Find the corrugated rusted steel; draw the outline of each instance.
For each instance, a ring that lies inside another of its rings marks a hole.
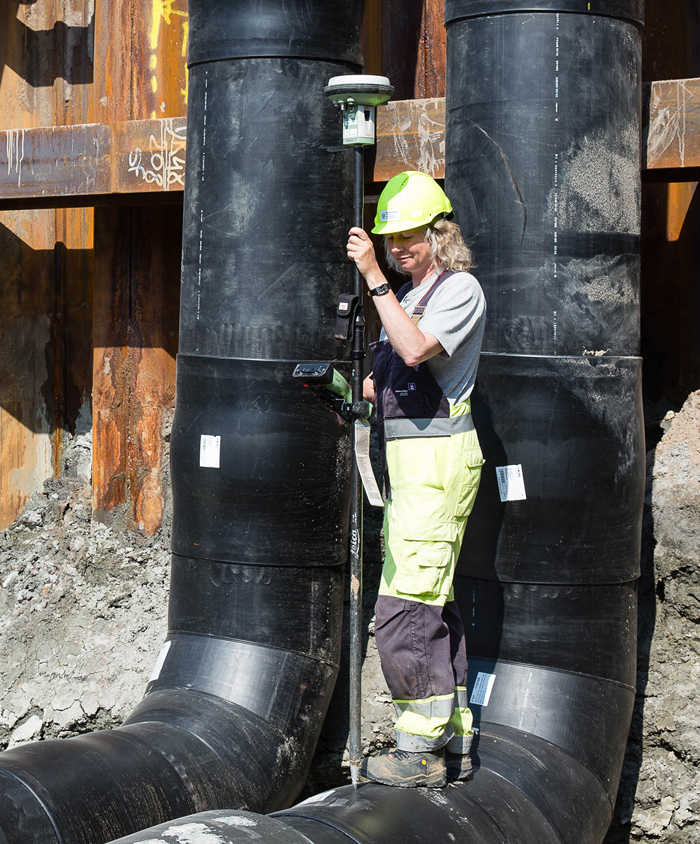
[[[102,123],[184,116],[186,112],[187,92],[186,51],[188,21],[186,0],[129,0],[129,2],[96,3],[95,42],[97,72],[95,77],[96,119]]]
[[[645,0],[645,22],[643,48],[643,76],[644,80],[665,79],[677,79],[700,76],[700,5],[696,2],[682,3],[671,3],[666,0]]]
[[[684,182],[668,184],[666,238],[667,242],[675,242],[681,238],[687,215],[694,200],[697,189],[698,182]]]
[[[93,507],[98,517],[105,519],[117,508],[125,509],[128,524],[151,534],[160,528],[164,505],[163,472],[166,466],[165,437],[174,405],[179,297],[179,276],[181,213],[177,207],[166,206],[155,208],[102,208],[96,210],[96,233],[93,396],[94,419],[93,472]]]
[[[389,77],[394,86],[396,99],[434,98],[444,96],[445,52],[444,0],[410,0],[398,4],[392,0],[374,0],[365,16],[364,37],[365,66],[367,72],[380,73]]]
[[[53,475],[54,394],[51,353],[53,340],[53,233],[51,228],[44,230],[37,224],[48,212],[0,213],[0,265],[4,268],[0,278],[0,526],[6,526],[22,509],[28,497]],[[33,224],[29,233],[27,223]]]
[[[424,2],[421,24],[420,45],[414,79],[414,98],[426,98],[443,97],[445,93],[446,31],[444,25],[444,0],[433,0],[433,2]]]
[[[0,214],[0,263],[4,268],[0,280],[0,381],[0,527],[7,525],[21,510],[30,494],[62,469],[64,432],[72,433],[80,417],[88,425],[91,373],[84,365],[90,346],[91,304],[89,298],[92,239],[91,212],[76,210],[55,212],[46,210]],[[15,139],[35,128],[71,123],[84,124],[92,120],[93,44],[94,34],[93,3],[80,0],[44,0],[40,3],[21,3],[17,0],[0,4],[0,128],[17,130],[3,144],[8,157],[22,149]]]
[[[35,5],[17,2],[0,3],[0,49],[5,64],[0,67],[0,127],[9,131],[0,141],[4,159],[0,177],[4,195],[39,197],[50,193],[89,198],[100,184],[109,195],[181,189],[182,173],[177,118],[185,113],[187,88],[185,64],[187,9],[185,0],[135,0],[119,3],[96,3],[92,0],[43,0]],[[13,213],[10,235],[0,236],[4,256],[10,249],[12,269],[0,282],[0,305],[12,324],[4,325],[4,371],[19,374],[12,388],[1,389],[3,454],[0,466],[0,528],[17,514],[31,490],[40,489],[44,479],[62,470],[63,430],[71,432],[91,414],[85,403],[92,390],[92,328],[93,215],[91,209]],[[112,478],[130,477],[123,499],[110,498],[110,506],[124,505],[150,533],[158,527],[162,513],[161,474],[163,441],[159,425],[162,405],[174,391],[174,348],[159,341],[143,347],[139,354],[126,354],[122,345],[115,347],[114,357],[126,356],[130,377],[115,383],[114,406],[98,401],[94,408],[103,420],[113,413],[118,427],[121,409],[130,397],[134,415],[145,421],[131,427],[140,456],[138,469],[130,467],[108,448],[106,462],[96,470],[98,498],[105,488],[116,488]],[[132,245],[134,255],[154,251],[167,257],[149,262],[136,274],[157,302],[160,289],[167,290],[167,314],[172,300],[171,284],[178,277],[180,222],[177,211],[166,216],[167,224],[149,225],[150,215],[144,215]],[[35,348],[27,349],[25,320],[4,305],[14,296],[13,283],[23,301],[33,298],[36,314]],[[99,294],[118,299],[123,277],[116,266],[113,275],[101,274]],[[153,329],[142,330],[140,319],[152,324],[154,315],[136,309],[131,316],[131,334],[153,336]],[[134,123],[129,134],[93,121],[148,120],[142,135]],[[37,288],[37,262],[51,283]],[[163,262],[174,266],[166,281],[160,271]],[[22,375],[23,365],[37,376],[31,381]],[[10,478],[20,493],[9,495]],[[17,488],[17,478],[27,479]]]
[[[700,346],[697,341],[697,326],[700,319],[700,256],[697,245],[700,240],[700,198],[694,183],[698,180],[697,172],[686,168],[700,166],[700,108],[700,5],[696,3],[669,3],[664,0],[647,0],[643,49],[644,75],[646,79],[664,79],[672,81],[652,83],[649,104],[650,123],[646,148],[647,167],[652,168],[642,185],[642,262],[641,273],[642,321],[645,391],[648,398],[670,400],[680,404],[700,383]],[[667,170],[674,182],[662,184],[665,172],[660,166],[668,168],[683,166],[687,170]],[[647,180],[653,173],[655,184]]]
[[[99,209],[96,244],[95,341],[93,384],[93,504],[99,518],[109,518],[112,512],[125,509],[129,523],[151,534],[160,528],[164,507],[164,432],[174,400],[181,223],[181,212],[178,205],[173,209],[147,208]],[[130,2],[97,4],[96,53],[100,58],[95,82],[98,120],[109,123],[131,121],[114,127],[110,137],[110,190],[117,193],[182,190],[184,167],[184,120],[187,92],[185,57],[188,21],[186,0],[134,0]]]

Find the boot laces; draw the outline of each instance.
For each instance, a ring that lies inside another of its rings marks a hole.
[[[398,761],[403,762],[413,761],[419,756],[426,756],[427,754],[417,751],[406,751],[397,748],[390,751],[390,756]]]

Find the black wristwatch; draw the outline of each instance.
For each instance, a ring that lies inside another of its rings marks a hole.
[[[373,289],[369,289],[369,295],[373,297],[380,296],[387,294],[392,289],[388,283],[385,283],[380,285]]]

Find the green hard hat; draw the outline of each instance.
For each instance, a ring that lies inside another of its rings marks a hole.
[[[433,178],[424,173],[415,171],[407,171],[398,174],[388,181],[379,198],[376,217],[372,233],[385,235],[417,228],[431,223],[436,217],[452,212],[451,203],[441,188]]]

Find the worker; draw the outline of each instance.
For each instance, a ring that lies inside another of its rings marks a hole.
[[[374,366],[364,385],[365,397],[376,405],[387,495],[384,521],[385,557],[375,613],[375,635],[383,672],[395,704],[397,747],[365,759],[360,770],[365,778],[388,785],[442,787],[450,779],[467,779],[471,772],[472,717],[467,696],[467,660],[464,629],[453,591],[453,578],[468,517],[477,494],[483,459],[471,416],[470,397],[475,381],[484,328],[486,306],[482,288],[470,272],[471,254],[456,224],[449,219],[453,208],[442,189],[428,174],[404,171],[391,179],[380,195],[373,233],[383,235],[388,264],[411,278],[395,295],[381,270],[369,235],[359,227],[351,228],[346,252],[366,281],[383,327],[379,341],[373,344]]]

